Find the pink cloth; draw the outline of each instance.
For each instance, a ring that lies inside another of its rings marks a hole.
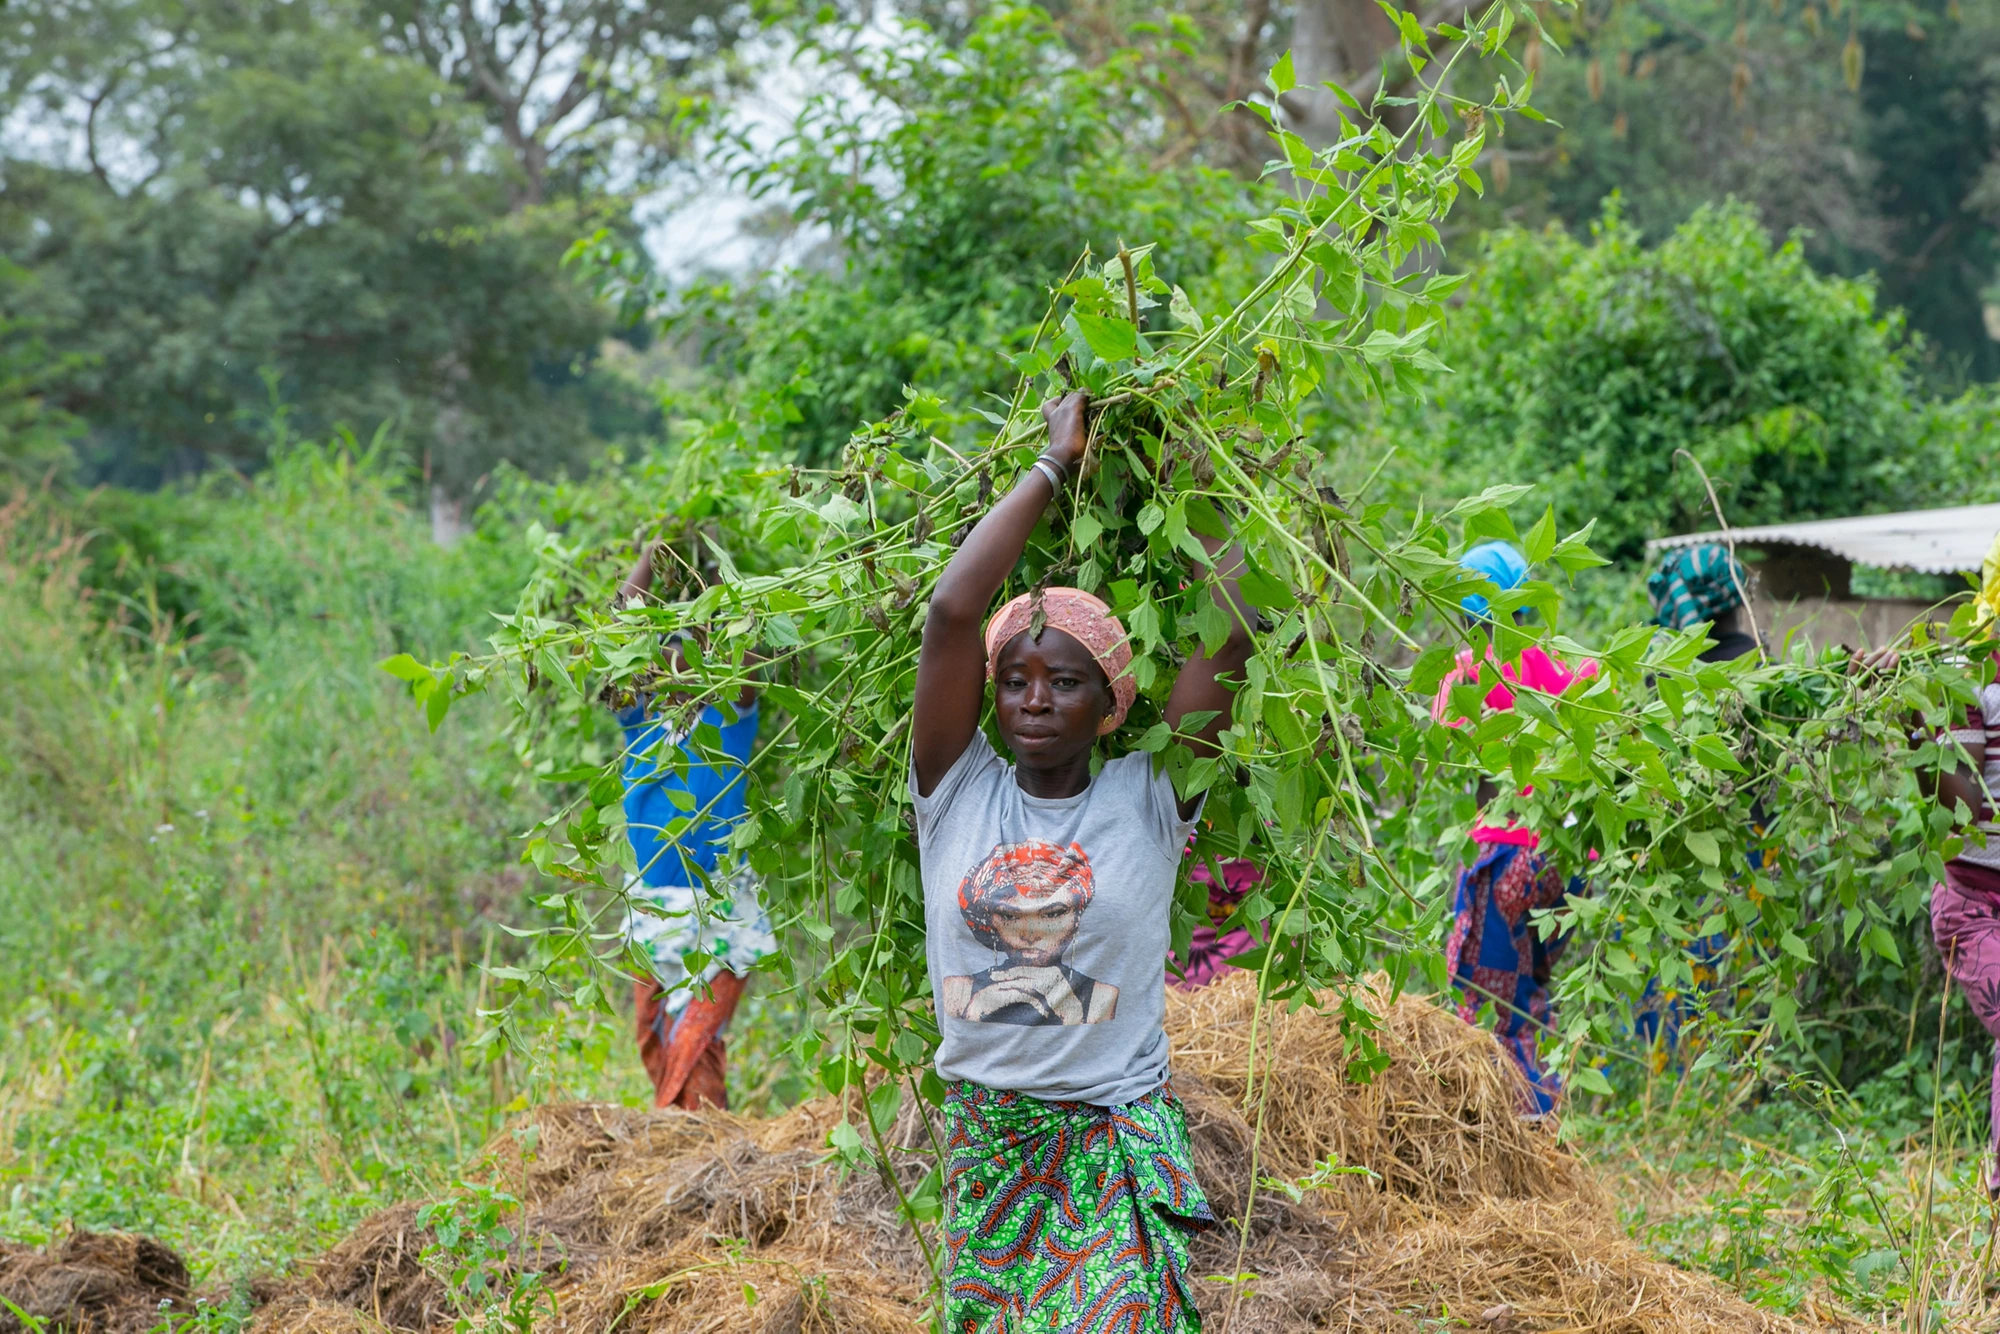
[[[1262,878],[1261,868],[1246,858],[1220,862],[1224,884],[1216,887],[1205,862],[1197,864],[1189,874],[1190,882],[1209,886],[1209,923],[1193,929],[1188,958],[1181,962],[1181,977],[1168,976],[1167,983],[1181,990],[1194,990],[1213,982],[1227,970],[1227,960],[1248,950],[1256,941],[1242,926],[1222,933],[1218,927]]]
[[[988,680],[992,680],[995,657],[1000,649],[1031,626],[1038,605],[1046,627],[1061,630],[1082,644],[1104,671],[1114,696],[1114,711],[1100,724],[1099,735],[1107,735],[1123,723],[1136,696],[1136,682],[1129,670],[1133,655],[1125,628],[1100,599],[1079,589],[1059,586],[1022,595],[1008,602],[989,620],[984,634]]]
[[[1540,694],[1559,695],[1575,682],[1598,675],[1599,667],[1595,661],[1586,659],[1575,670],[1532,644],[1522,652],[1518,663],[1498,662],[1499,678],[1484,697],[1484,706],[1496,712],[1512,710],[1516,697],[1513,685]],[[1466,718],[1448,719],[1452,688],[1462,682],[1481,683],[1484,667],[1493,661],[1489,648],[1487,664],[1479,663],[1470,648],[1458,652],[1455,666],[1444,678],[1435,694],[1431,711],[1433,721],[1456,727],[1464,725]]]
[[[1503,662],[1498,663],[1498,680],[1484,697],[1483,705],[1496,712],[1510,711],[1517,697],[1510,685],[1541,694],[1560,695],[1574,682],[1596,676],[1600,666],[1593,660],[1585,660],[1573,671],[1561,660],[1532,645],[1522,652],[1518,664]],[[1458,652],[1456,664],[1439,685],[1431,709],[1432,721],[1455,727],[1464,725],[1469,719],[1448,717],[1453,687],[1465,681],[1480,684],[1485,664],[1478,662],[1470,648]],[[1515,825],[1501,826],[1478,824],[1469,835],[1474,844],[1515,846],[1533,850],[1539,847],[1539,835]],[[1531,794],[1533,788],[1523,789],[1523,796]]]
[[[1946,863],[1946,880],[1935,887],[1930,907],[1935,944],[1952,978],[1958,982],[1969,1007],[1996,1042],[1996,1055],[2000,1055],[2000,871],[1959,860]],[[2000,1198],[2000,1062],[1996,1062],[1991,1082],[1990,1110],[1994,1149],[1987,1168],[1989,1194]]]
[[[1481,824],[1474,826],[1470,834],[1471,841],[1478,844],[1496,844],[1516,846],[1533,850],[1539,847],[1539,836],[1534,832],[1515,826],[1496,826]]]

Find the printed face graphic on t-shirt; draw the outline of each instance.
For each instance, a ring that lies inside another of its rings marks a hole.
[[[1119,989],[1074,970],[1065,961],[1095,891],[1088,857],[1077,842],[1064,848],[1038,840],[996,846],[961,883],[958,895],[959,910],[976,941],[995,952],[995,965],[976,974],[944,977],[941,1000],[946,1014],[966,1021],[1031,1026],[1088,1024],[1113,1019]]]

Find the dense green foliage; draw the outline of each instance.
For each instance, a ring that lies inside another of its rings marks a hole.
[[[71,509],[18,497],[0,513],[0,895],[0,1129],[0,1234],[37,1240],[77,1223],[153,1231],[188,1250],[201,1276],[231,1281],[316,1248],[363,1213],[439,1177],[493,1129],[529,1071],[479,1047],[480,962],[499,946],[483,925],[517,912],[523,886],[510,836],[530,816],[515,764],[474,712],[452,737],[433,738],[372,665],[387,650],[468,647],[484,616],[526,573],[517,541],[475,539],[438,558],[423,521],[394,497],[380,455],[301,444],[287,448],[254,486],[223,482],[149,499],[102,497]]]
[[[461,496],[502,458],[537,470],[580,459],[593,449],[591,412],[619,391],[588,370],[611,321],[555,264],[578,232],[623,217],[616,204],[582,196],[523,202],[512,161],[492,154],[480,110],[419,60],[387,50],[341,5],[236,6],[133,3],[65,6],[41,23],[16,10],[0,31],[1,107],[74,152],[33,154],[35,139],[17,141],[0,169],[0,249],[36,279],[8,290],[8,318],[29,321],[61,360],[44,363],[36,388],[90,428],[80,452],[91,473],[145,486],[213,456],[248,467],[263,459],[257,424],[279,394],[315,434],[342,421],[365,433],[394,419],[440,483]]]
[[[1904,362],[1899,319],[1877,313],[1870,284],[1815,274],[1795,241],[1777,247],[1745,207],[1704,209],[1651,249],[1613,204],[1585,240],[1560,229],[1488,234],[1440,353],[1456,373],[1441,380],[1431,409],[1394,418],[1398,427],[1429,434],[1440,471],[1482,483],[1533,477],[1567,528],[1596,519],[1599,547],[1620,559],[1637,559],[1648,536],[1716,527],[1702,478],[1674,454],[1685,449],[1707,469],[1732,524],[1857,513],[1919,499],[1939,472],[1934,454],[1915,448],[1922,424]]]
[[[886,417],[912,385],[950,405],[946,435],[961,441],[985,426],[978,411],[1002,408],[1015,374],[1009,358],[1032,340],[1049,288],[1087,248],[1108,257],[1127,241],[1158,245],[1162,276],[1203,302],[1241,284],[1251,262],[1239,239],[1261,191],[1224,173],[1194,165],[1154,166],[1133,149],[1147,140],[1154,111],[1145,83],[1159,74],[1133,50],[1089,69],[1068,60],[1059,29],[1039,10],[1003,7],[951,49],[913,30],[889,46],[841,46],[846,31],[818,35],[808,49],[819,64],[853,80],[813,94],[779,144],[764,149],[725,122],[718,156],[753,194],[786,201],[799,226],[826,232],[834,257],[745,286],[702,287],[681,296],[668,326],[696,339],[732,396],[784,401],[787,440],[807,462],[834,458],[858,422]]]
[[[1496,150],[1509,158],[1509,186],[1472,215],[1488,226],[1502,218],[1532,226],[1555,217],[1579,232],[1596,216],[1607,193],[1622,192],[1630,221],[1656,244],[1703,206],[1733,196],[1752,204],[1776,234],[1803,229],[1806,253],[1823,271],[1876,274],[1883,306],[1901,308],[1925,341],[1913,364],[1929,378],[1953,389],[2000,375],[2000,349],[1982,315],[2000,277],[2000,106],[1994,81],[2000,55],[2000,10],[1960,0],[1786,0],[1766,6],[1690,0],[1636,6],[1598,0],[1552,16],[1553,43],[1539,63],[1538,96],[1554,124],[1516,124]]]

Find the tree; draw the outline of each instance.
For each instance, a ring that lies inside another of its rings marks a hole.
[[[1928,4],[1900,25],[1880,23],[1862,31],[1867,56],[1859,93],[1865,122],[1861,144],[1875,163],[1874,202],[1893,227],[1886,244],[1868,245],[1864,237],[1843,257],[1850,271],[1865,266],[1879,270],[1884,298],[1908,310],[1912,326],[1926,333],[1940,355],[1934,374],[1945,383],[2000,379],[2000,349],[1984,314],[2000,287],[2000,19],[1993,6]]]
[[[511,167],[488,151],[480,115],[422,65],[379,49],[344,9],[303,5],[256,9],[150,0],[70,6],[62,27],[16,25],[7,54],[11,105],[55,146],[38,160],[7,161],[0,213],[5,250],[40,278],[24,298],[51,348],[78,359],[50,388],[50,402],[90,423],[83,454],[94,475],[143,484],[214,457],[254,465],[273,392],[290,404],[299,427],[317,433],[342,420],[364,431],[391,419],[447,497],[462,497],[501,458],[541,471],[578,458],[587,448],[585,377],[610,319],[556,264],[574,234],[618,214],[571,201],[517,208]]]
[[[1704,463],[1732,523],[1746,524],[1892,508],[1920,484],[1926,461],[1912,448],[1920,429],[1898,315],[1878,313],[1872,283],[1816,274],[1796,238],[1775,246],[1748,206],[1703,207],[1658,247],[1649,250],[1613,199],[1585,243],[1554,224],[1539,233],[1507,228],[1487,236],[1440,351],[1453,373],[1441,379],[1433,403],[1396,421],[1400,434],[1440,441],[1439,469],[1462,485],[1526,477],[1540,478],[1560,521],[1576,527],[1596,518],[1596,544],[1609,556],[1635,558],[1649,536],[1715,526],[1703,484],[1674,454],[1684,448]]]
[[[51,354],[35,322],[14,315],[23,291],[33,284],[33,276],[0,260],[0,482],[33,481],[65,473],[71,461],[69,446],[82,424],[68,414],[50,407],[46,400],[47,385],[65,369],[62,361]]]
[[[465,0],[369,0],[367,13],[378,27],[384,47],[421,61],[477,107],[498,134],[519,171],[512,198],[516,208],[540,204],[553,193],[577,195],[650,177],[682,148],[670,125],[685,81],[709,59],[735,42],[750,23],[747,8],[727,0],[557,0],[551,3],[481,5]]]
[[[1512,121],[1494,148],[1494,195],[1464,212],[1473,228],[1510,222],[1533,228],[1552,218],[1583,229],[1612,190],[1622,193],[1626,217],[1651,239],[1663,238],[1702,205],[1734,196],[1752,204],[1778,234],[1803,227],[1806,253],[1820,269],[1852,276],[1874,272],[1884,305],[1901,306],[1925,343],[1911,363],[1947,387],[2000,374],[2000,349],[1984,328],[1982,297],[2000,275],[2000,192],[1980,183],[2000,178],[2000,102],[1993,79],[2000,68],[2000,9],[1945,0],[1817,0],[1746,7],[1707,0],[1665,0],[1644,6],[1591,4],[1550,18],[1553,47],[1533,60],[1549,124]]]
[[[1009,357],[1031,338],[1057,282],[1087,245],[1102,259],[1117,254],[1123,237],[1160,237],[1163,276],[1200,297],[1247,262],[1229,243],[1259,192],[1226,173],[1198,164],[1152,161],[1162,136],[1144,55],[1133,51],[1092,69],[1068,60],[1059,32],[1039,9],[1007,8],[992,12],[955,48],[913,29],[891,45],[845,44],[846,32],[822,33],[808,51],[852,82],[826,79],[780,144],[766,148],[722,119],[718,159],[754,192],[786,206],[797,226],[823,229],[831,239],[825,258],[741,285],[714,284],[680,296],[671,328],[696,339],[730,395],[743,399],[783,397],[790,440],[805,459],[834,456],[858,423],[886,415],[903,400],[905,385],[954,403],[947,430],[984,425],[979,412],[999,410],[1016,373]]]

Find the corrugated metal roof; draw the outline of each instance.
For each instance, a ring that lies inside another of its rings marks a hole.
[[[1738,546],[1765,547],[1790,545],[1815,548],[1877,568],[1944,574],[1977,571],[2000,530],[2000,503],[1731,529],[1730,535]],[[1720,531],[1657,538],[1646,544],[1653,551],[1724,540]]]

